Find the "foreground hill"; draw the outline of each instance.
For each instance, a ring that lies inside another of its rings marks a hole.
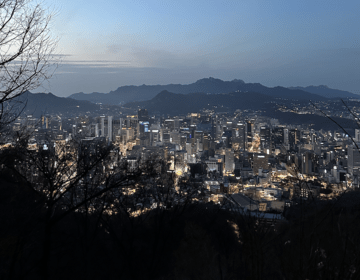
[[[321,100],[325,98],[315,94],[300,90],[293,90],[283,87],[276,87],[272,88],[264,86],[258,83],[246,83],[241,80],[224,81],[219,79],[211,78],[199,79],[194,83],[186,85],[177,84],[161,85],[124,86],[120,87],[116,90],[106,94],[104,93],[93,93],[89,94],[81,93],[77,93],[69,96],[70,98],[78,100],[86,100],[94,103],[98,103],[116,105],[132,102],[149,100],[155,97],[159,93],[165,90],[166,91],[179,94],[197,93],[198,92],[216,94],[235,92],[254,92],[264,94],[274,98],[296,99],[303,100]]]

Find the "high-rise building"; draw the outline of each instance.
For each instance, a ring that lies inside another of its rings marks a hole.
[[[226,130],[223,132],[222,139],[222,140],[225,144],[227,148],[231,148],[232,146],[232,130]]]
[[[355,129],[355,139],[354,137],[355,142],[359,142],[360,144],[360,129]]]
[[[217,117],[216,119],[216,117],[212,117],[211,120],[211,135],[212,139],[215,139],[216,135]]]
[[[145,134],[149,132],[149,128],[150,126],[148,121],[139,121],[138,125],[137,134],[138,132],[138,137],[140,138],[145,136]]]
[[[260,128],[260,144],[262,151],[268,153],[266,154],[270,154],[271,150],[272,150],[271,141],[271,131],[269,127],[263,127],[265,126],[261,127]]]
[[[138,112],[138,120],[141,121],[149,121],[149,118],[147,109],[139,109]]]
[[[113,118],[112,116],[108,116],[108,136],[109,142],[112,142],[113,138]]]
[[[254,134],[254,124],[250,122],[247,122],[246,128],[247,142],[248,147],[250,147],[252,144],[252,142]]]
[[[180,146],[180,141],[181,137],[180,133],[176,131],[172,131],[174,132],[170,132],[170,142],[175,144],[179,144]]]
[[[195,141],[200,140],[198,141],[202,143],[203,141],[203,135],[204,135],[203,131],[197,131],[199,130],[195,131],[194,132],[194,137]]]
[[[264,170],[268,170],[269,168],[268,159],[268,155],[264,153],[256,153],[253,155],[253,159],[252,164],[254,174],[258,174],[259,170],[260,169]]]
[[[174,129],[175,131],[179,131],[180,127],[180,121],[182,121],[178,118],[175,118],[174,121]]]
[[[348,171],[351,175],[356,176],[360,175],[360,152],[356,146],[356,145],[353,144],[348,146]]]
[[[237,123],[235,128],[232,129],[232,144],[234,148],[235,146],[240,150],[246,150],[247,146],[247,124],[241,123]]]
[[[230,173],[234,172],[235,163],[234,162],[234,151],[230,149],[226,149],[225,154],[225,172]]]
[[[205,133],[203,137],[203,149],[204,151],[209,150],[210,146],[211,136],[207,133]]]
[[[99,125],[97,122],[95,125],[95,137],[99,137]]]
[[[289,130],[289,134],[288,137],[289,141],[289,145],[293,148],[300,142],[300,131],[297,129],[293,129]]]
[[[289,131],[286,127],[284,130],[284,145],[288,146],[289,144]]]
[[[77,128],[75,124],[72,126],[72,136],[75,137],[77,133]]]
[[[100,119],[101,117],[101,137],[105,137],[105,116],[101,116]]]
[[[312,158],[312,154],[310,152],[306,152],[303,154],[302,163],[302,173],[305,174],[312,174],[313,170]]]
[[[285,136],[284,129],[285,131],[284,127],[274,127],[272,131],[272,141],[274,146],[284,145],[284,140]]]
[[[172,119],[166,119],[164,122],[165,128],[169,129],[170,131],[174,131],[175,129],[175,121]]]

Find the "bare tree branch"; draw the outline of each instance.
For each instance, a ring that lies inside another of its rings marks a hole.
[[[53,54],[57,42],[52,37],[50,33],[49,25],[52,19],[52,14],[50,14],[39,4],[35,3],[31,0],[2,0],[0,3],[0,104],[8,102],[17,98],[27,91],[32,90],[40,86],[43,82],[51,77],[56,67],[55,58]],[[4,115],[5,106],[1,106],[0,116]]]

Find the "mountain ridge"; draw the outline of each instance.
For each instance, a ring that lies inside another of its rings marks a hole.
[[[299,99],[306,100],[321,100],[328,97],[326,97],[298,89],[291,89],[279,86],[271,88],[258,83],[246,83],[242,80],[237,79],[230,81],[225,81],[210,77],[206,78],[200,79],[193,83],[185,85],[179,84],[157,85],[126,86],[118,87],[115,91],[111,91],[108,93],[99,93],[97,92],[88,94],[82,93],[76,93],[69,96],[69,98],[80,100],[86,100],[94,103],[98,103],[116,105],[122,105],[126,103],[149,100],[151,99],[164,90],[178,94],[186,94],[198,92],[214,94],[234,92],[238,91],[243,92],[256,92],[268,95],[274,98]]]

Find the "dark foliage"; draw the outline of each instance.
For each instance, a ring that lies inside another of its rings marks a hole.
[[[360,205],[357,199],[358,192],[346,194],[337,201],[323,203],[313,202],[292,207],[287,212],[288,222],[276,223],[221,209],[212,204],[195,204],[175,205],[166,210],[158,208],[139,216],[130,216],[125,210],[109,216],[99,209],[91,213],[87,212],[75,211],[67,215],[51,228],[50,253],[48,257],[49,272],[46,279],[231,279],[359,279],[359,259],[360,247],[357,241],[360,231],[358,222],[360,211]],[[3,173],[1,177],[0,220],[1,225],[0,237],[1,279],[39,279],[42,275],[42,262],[47,209],[46,203],[47,199],[35,192],[23,180],[15,180],[11,175]],[[56,209],[54,215],[61,215],[63,209]]]

